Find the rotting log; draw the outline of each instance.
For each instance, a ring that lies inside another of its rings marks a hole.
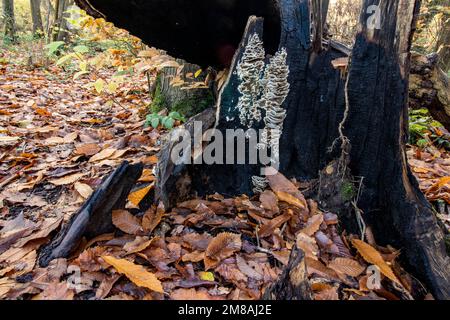
[[[141,175],[143,170],[143,164],[130,165],[128,162],[123,162],[101,185],[92,195],[78,212],[72,216],[70,220],[52,241],[49,245],[45,246],[41,251],[39,257],[39,264],[43,267],[47,266],[53,260],[59,258],[68,258],[79,246],[83,238],[90,240],[101,234],[113,232],[116,229],[112,223],[112,211],[116,209],[124,209],[126,202],[129,193]]]
[[[353,176],[364,177],[362,190],[358,205],[363,212],[366,223],[372,227],[378,242],[385,245],[389,243],[402,249],[402,256],[408,267],[420,280],[425,282],[437,299],[450,299],[450,258],[446,252],[443,232],[439,227],[431,206],[420,191],[407,162],[406,145],[408,138],[408,81],[410,70],[410,52],[412,39],[420,6],[420,1],[403,0],[385,1],[379,3],[381,29],[368,29],[366,22],[369,15],[362,15],[363,31],[358,34],[352,55],[348,83],[348,103],[347,116],[343,125],[345,134],[351,146],[350,159],[350,168]],[[366,13],[369,6],[379,4],[374,0],[365,0],[363,9]]]
[[[280,106],[285,112],[280,143],[280,171],[286,176],[300,180],[317,179],[321,171],[331,164],[334,174],[359,179],[361,187],[354,203],[365,223],[372,228],[377,242],[383,245],[390,244],[402,250],[401,257],[415,277],[424,282],[437,299],[450,299],[450,259],[447,255],[442,231],[439,227],[430,205],[420,191],[407,163],[405,148],[408,133],[407,116],[408,81],[410,70],[410,47],[420,0],[365,0],[361,17],[362,31],[358,34],[348,70],[344,72],[333,67],[332,60],[348,56],[331,45],[319,47],[318,32],[311,42],[311,16],[314,24],[323,23],[320,14],[311,11],[310,0],[291,0],[265,1],[262,7],[272,9],[259,15],[267,19],[251,17],[244,32],[245,22],[253,10],[242,10],[232,15],[236,30],[224,29],[231,37],[202,32],[208,24],[184,26],[182,36],[168,37],[175,29],[164,32],[152,31],[142,19],[130,19],[128,14],[139,7],[146,18],[163,12],[175,2],[166,1],[162,9],[144,11],[159,1],[135,2],[129,6],[123,1],[92,0],[88,10],[92,11],[96,8],[112,21],[144,39],[147,43],[167,50],[174,55],[199,64],[226,65],[214,49],[217,44],[216,39],[227,38],[237,50],[232,61],[229,77],[219,96],[215,128],[222,132],[228,129],[263,128],[265,123],[259,119],[249,126],[240,120],[239,100],[243,94],[240,88],[239,66],[253,36],[266,40],[264,45],[265,53],[272,55],[279,49],[278,59],[289,67],[289,91],[286,97],[275,96],[282,102]],[[178,195],[177,185],[183,185],[183,195],[203,195],[218,192],[228,196],[253,193],[252,179],[261,169],[261,165],[185,165],[174,170],[164,170],[169,164],[166,156],[159,164],[160,171],[165,173],[158,183],[157,194],[170,205]],[[380,29],[369,29],[366,22],[373,19],[366,13],[371,5],[377,5],[381,14]],[[178,16],[169,25],[192,17],[192,12],[181,7]],[[218,12],[215,0],[203,9],[201,0],[196,15],[210,8],[213,18]],[[346,227],[352,231],[356,216],[343,216]],[[195,31],[199,32],[197,48],[187,41]],[[260,56],[258,62],[267,67],[271,60]],[[280,40],[274,45],[274,38],[267,34],[281,34]],[[325,207],[330,204],[319,195],[320,204]],[[172,172],[178,173],[178,169],[185,173],[181,176],[166,174]],[[166,37],[170,43],[158,42],[160,37]],[[230,17],[230,11],[223,11],[221,17]],[[253,1],[239,1],[247,6]],[[238,43],[243,31],[244,36],[239,47]],[[337,190],[338,196],[342,197],[342,190]],[[315,5],[312,10],[319,10],[320,6]]]

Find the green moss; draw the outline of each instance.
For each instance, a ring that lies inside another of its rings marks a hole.
[[[156,80],[156,86],[155,91],[152,102],[149,107],[151,113],[158,113],[164,109],[168,109],[169,112],[175,111],[188,118],[197,114],[212,106],[214,102],[214,98],[213,93],[209,90],[204,89],[196,91],[195,93],[187,92],[186,98],[182,99],[170,106],[169,103],[162,92],[159,76]]]
[[[175,111],[179,113],[184,116],[189,117],[193,116],[199,113],[212,106],[214,102],[214,98],[212,93],[208,90],[208,94],[200,94],[189,97],[178,102],[170,108],[170,111]]]
[[[341,195],[343,200],[345,201],[349,201],[353,199],[356,195],[357,190],[356,189],[353,183],[346,181],[342,184],[341,189]]]
[[[159,76],[156,80],[156,87],[152,102],[149,108],[150,108],[151,113],[157,113],[168,107],[167,104],[166,100],[163,94],[162,93]]]

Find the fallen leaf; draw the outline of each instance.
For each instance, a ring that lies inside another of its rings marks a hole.
[[[85,199],[89,198],[92,194],[94,192],[92,188],[89,185],[77,182],[76,182],[74,186],[75,190]]]
[[[280,201],[285,202],[301,209],[305,209],[307,207],[306,206],[305,202],[299,199],[288,193],[281,191],[277,192],[275,192],[277,196]]]
[[[185,262],[192,262],[196,263],[201,261],[204,260],[205,254],[204,252],[200,251],[193,251],[195,252],[185,254],[182,258],[182,261]]]
[[[305,255],[313,259],[317,259],[317,254],[319,253],[319,249],[315,239],[303,233],[299,233],[297,236],[296,243],[298,247],[299,248],[304,251]]]
[[[231,256],[236,252],[240,250],[242,246],[241,237],[240,235],[232,233],[221,233],[212,240],[209,244],[206,250],[204,259],[206,270],[208,270],[214,266],[219,264],[222,260],[227,258]]]
[[[243,259],[240,255],[236,255],[236,263],[240,271],[248,277],[257,280],[261,280],[263,279],[263,275],[258,272],[254,269],[248,264],[247,263],[244,258]]]
[[[306,226],[301,232],[309,236],[313,236],[318,230],[319,232],[320,227],[324,220],[324,218],[323,214],[317,214],[308,219]]]
[[[95,162],[96,162],[108,159],[115,154],[117,150],[113,148],[108,148],[106,149],[105,149],[99,153],[96,154],[92,157],[89,160],[90,163]]]
[[[85,144],[77,147],[75,151],[76,154],[81,155],[92,156],[100,152],[101,148],[96,144]]]
[[[391,280],[400,285],[400,282],[392,270],[390,266],[386,263],[381,255],[375,248],[368,244],[362,241],[357,239],[353,239],[352,242],[353,246],[357,249],[359,253],[367,262],[377,266],[380,269],[381,273]]]
[[[138,286],[147,288],[153,291],[160,293],[164,293],[164,291],[161,283],[154,274],[146,270],[143,266],[137,265],[127,260],[123,259],[118,259],[114,257],[110,256],[103,256],[102,259],[107,263],[114,267],[119,273],[123,274],[135,284]]]
[[[347,275],[353,277],[357,277],[361,275],[365,270],[366,268],[360,264],[359,263],[358,261],[352,259],[344,258],[336,258],[330,263],[329,263],[328,267],[334,270],[339,273]]]
[[[87,174],[82,173],[78,173],[78,174],[69,175],[58,179],[50,180],[48,181],[51,183],[57,186],[69,185],[79,180]]]
[[[265,237],[272,235],[274,231],[292,218],[291,214],[287,212],[288,213],[286,213],[275,218],[271,220],[270,220],[260,228],[258,233],[260,237],[264,238]]]
[[[214,274],[211,272],[199,272],[199,278],[204,281],[208,281],[213,282],[215,281]]]
[[[203,289],[196,290],[195,288],[188,289],[182,288],[175,290],[171,292],[170,297],[173,300],[183,300],[187,301],[204,300],[213,300],[213,296],[209,295],[207,291]],[[220,298],[216,298],[217,301]]]
[[[44,144],[50,146],[61,144],[63,144],[65,143],[64,138],[60,137],[51,137],[45,140],[44,139]]]
[[[144,215],[142,219],[142,225],[144,229],[147,233],[152,233],[154,230],[160,223],[165,214],[165,210],[164,209],[160,204],[156,209],[153,207],[148,210],[147,211]]]
[[[112,213],[112,221],[115,226],[122,231],[128,234],[135,235],[140,234],[143,230],[143,229],[138,218],[133,215],[126,210],[114,210]]]
[[[153,240],[154,239],[150,239],[147,237],[138,237],[133,241],[128,243],[124,246],[124,250],[129,254],[138,253],[145,250],[146,249],[152,244]]]
[[[128,196],[128,200],[135,206],[139,206],[140,203],[154,187],[154,185],[152,184],[150,185],[133,192]]]

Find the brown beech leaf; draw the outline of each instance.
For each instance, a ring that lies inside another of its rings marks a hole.
[[[33,300],[73,300],[75,293],[72,289],[69,288],[68,283],[69,282],[59,282],[61,283],[53,282],[55,283],[48,284],[43,292],[34,297],[33,296]]]
[[[202,288],[198,289],[193,288],[189,289],[182,288],[174,290],[170,295],[171,300],[183,300],[187,301],[204,300],[224,300],[222,299],[224,298],[211,296],[207,291],[207,290]]]
[[[142,232],[143,230],[140,223],[139,219],[127,211],[125,210],[116,210],[112,212],[112,221],[115,226],[122,231],[128,234],[135,235],[136,235]]]
[[[91,157],[89,160],[90,163],[95,162],[96,162],[108,159],[115,154],[117,150],[113,148],[107,148],[109,149],[105,149]]]
[[[309,257],[313,259],[317,259],[317,254],[319,253],[319,249],[315,239],[303,233],[298,233],[296,241],[298,248],[302,249],[307,257]]]
[[[195,263],[204,260],[205,254],[204,252],[198,251],[194,251],[194,252],[183,255],[182,260],[184,262],[193,262]]]
[[[339,300],[339,296],[336,287],[331,287],[331,288],[323,290],[319,292],[314,294],[314,300],[323,301],[335,301]]]
[[[165,210],[161,203],[157,208],[153,207],[148,210],[147,211],[144,215],[142,219],[142,225],[145,231],[149,233],[153,232],[154,230],[160,223],[165,214]]]
[[[265,237],[272,235],[274,231],[292,218],[292,216],[289,212],[279,216],[271,220],[267,223],[263,225],[260,229],[258,233],[260,237],[264,238]]]
[[[101,148],[96,144],[85,144],[78,146],[75,151],[76,154],[81,155],[92,156],[100,152],[101,150]]]
[[[77,182],[76,182],[74,186],[75,190],[85,199],[89,198],[92,194],[94,192],[92,188],[89,185]]]
[[[375,248],[368,244],[355,238],[352,242],[353,246],[357,249],[359,253],[367,262],[377,266],[380,269],[381,273],[394,282],[400,285],[400,282],[393,272],[391,267],[386,263],[382,256]]]
[[[344,258],[336,258],[330,263],[329,263],[328,267],[336,271],[336,272],[344,274],[353,277],[357,277],[361,275],[365,270],[366,268],[360,264],[359,263],[358,261],[352,259]]]
[[[285,176],[278,172],[275,174],[270,174],[273,168],[265,169],[269,171],[267,175],[267,179],[269,180],[269,184],[271,188],[276,194],[281,192],[289,194],[295,198],[301,201],[303,208],[307,208],[307,203],[303,195],[292,182],[288,180]]]
[[[263,275],[258,272],[254,269],[248,264],[247,263],[244,258],[243,259],[240,255],[236,255],[236,263],[240,271],[248,277],[257,280],[261,280],[263,279]]]
[[[285,202],[301,209],[306,209],[306,203],[290,194],[282,191],[278,191],[280,192],[275,192],[277,196],[280,201]]]
[[[222,260],[227,258],[231,256],[236,252],[241,250],[242,245],[241,236],[237,234],[231,233],[221,233],[212,240],[209,244],[206,250],[205,255],[205,262],[206,270],[208,270],[214,265],[219,264]]]
[[[337,273],[332,269],[327,267],[321,262],[317,260],[306,257],[305,261],[307,266],[307,271],[309,275],[313,275],[315,274],[326,279],[339,280]]]
[[[135,240],[126,244],[125,243],[124,249],[127,253],[128,254],[138,253],[145,250],[146,249],[150,246],[153,240],[154,239],[150,239],[147,237],[140,237],[138,236]]]
[[[271,191],[270,190],[266,190],[260,195],[260,199],[261,205],[264,209],[274,214],[275,214],[279,213],[278,200],[277,196]]]
[[[102,259],[107,263],[115,268],[119,273],[123,274],[135,284],[138,286],[147,288],[153,291],[160,293],[164,293],[164,291],[161,283],[154,274],[146,270],[143,266],[135,264],[127,260],[123,259],[118,259],[114,257],[110,256],[103,256]]]
[[[80,173],[76,173],[78,174],[69,175],[58,179],[50,180],[48,181],[51,183],[57,186],[59,186],[68,185],[78,181],[80,179],[86,175],[87,174]]]
[[[301,232],[309,236],[313,236],[318,230],[319,232],[320,227],[324,220],[323,214],[317,214],[308,219],[306,226]]]

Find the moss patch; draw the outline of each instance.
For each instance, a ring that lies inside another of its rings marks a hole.
[[[352,183],[348,181],[344,181],[342,184],[341,189],[341,195],[343,200],[346,201],[350,201],[356,197],[357,190],[356,189],[353,183]]]
[[[170,109],[170,111],[175,111],[188,118],[200,113],[206,109],[212,106],[214,102],[214,98],[212,93],[208,90],[207,95],[202,92],[193,96],[184,99],[175,103]]]
[[[157,113],[163,110],[163,109],[168,108],[166,100],[163,94],[162,95],[162,91],[160,83],[160,79],[159,76],[156,80],[156,86],[154,96],[153,95],[153,100],[150,106],[150,109],[151,113]]]

